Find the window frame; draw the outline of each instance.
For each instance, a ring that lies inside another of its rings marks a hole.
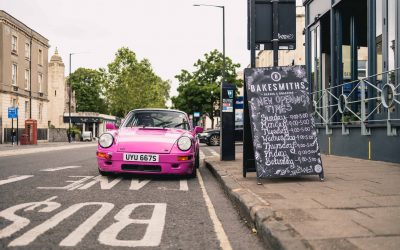
[[[18,50],[18,37],[16,35],[12,35],[11,40],[11,52],[17,54]]]
[[[18,84],[17,85],[18,79],[18,65],[16,63],[12,63],[11,76],[11,82],[12,86],[17,86]]]

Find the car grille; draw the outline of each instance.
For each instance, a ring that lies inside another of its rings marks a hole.
[[[149,165],[131,164],[122,164],[121,169],[124,170],[136,171],[151,172],[161,172],[161,166],[157,165]]]

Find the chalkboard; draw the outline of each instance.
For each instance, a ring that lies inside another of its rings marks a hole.
[[[309,95],[309,85],[306,78],[306,71],[304,66],[289,66],[287,67],[255,68],[245,69],[245,84],[247,91],[253,143],[258,178],[269,177],[309,175],[319,175],[323,180],[323,170]]]

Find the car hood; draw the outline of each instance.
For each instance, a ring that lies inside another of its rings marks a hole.
[[[117,145],[117,151],[122,152],[129,152],[152,153],[170,153],[175,142],[183,135],[192,136],[189,132],[185,130],[175,129],[165,128],[167,129],[157,128],[122,128],[118,131],[118,135],[116,143]]]

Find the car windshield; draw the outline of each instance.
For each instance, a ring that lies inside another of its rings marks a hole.
[[[124,123],[122,127],[149,127],[172,128],[176,128],[188,130],[190,129],[189,124],[187,118],[185,114],[180,112],[163,110],[138,110],[130,113]]]

